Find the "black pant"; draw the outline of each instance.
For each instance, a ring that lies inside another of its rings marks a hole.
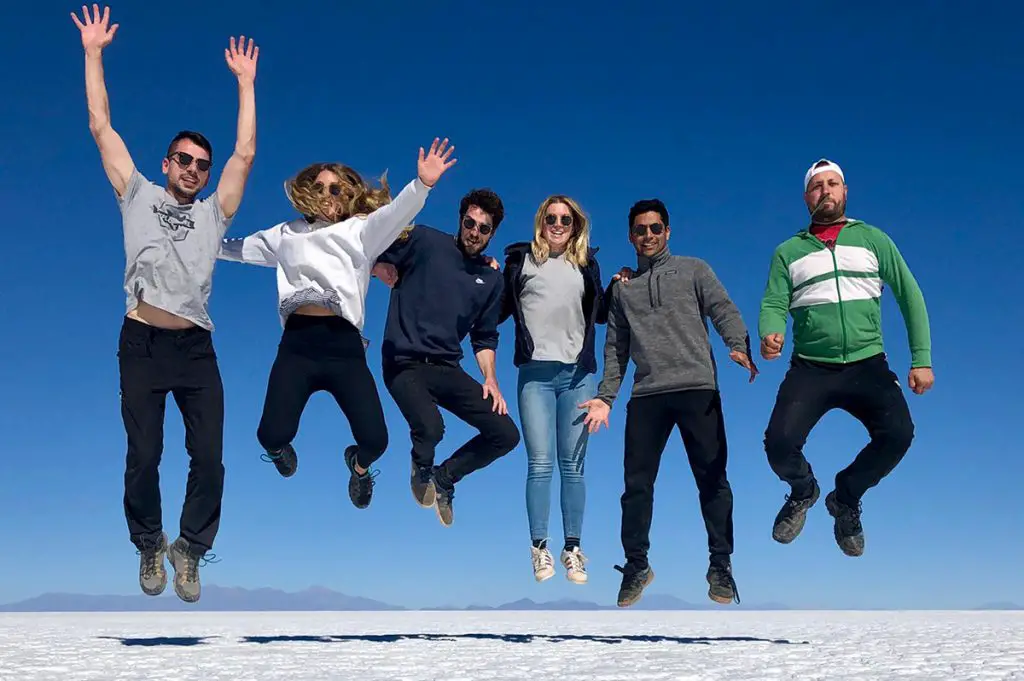
[[[425,467],[434,465],[436,447],[444,436],[444,423],[438,407],[442,407],[480,432],[464,444],[442,463],[441,467],[451,482],[456,483],[467,475],[490,464],[516,447],[520,440],[519,430],[509,416],[492,411],[493,402],[491,398],[484,399],[481,385],[456,364],[384,360],[384,382],[411,428],[412,458],[416,465]]]
[[[813,471],[802,451],[810,431],[826,413],[835,408],[844,410],[859,420],[868,430],[870,441],[859,453],[851,464],[835,476],[836,493],[839,500],[851,505],[857,503],[865,493],[893,470],[909,449],[914,435],[914,425],[897,376],[890,370],[883,353],[848,365],[823,364],[794,357],[779,390],[764,440],[768,461],[780,479],[790,484],[795,497],[807,496],[813,488]]]
[[[186,434],[185,443],[190,459],[185,498],[180,519],[180,535],[190,543],[195,554],[202,555],[212,547],[220,523],[224,478],[222,459],[224,408],[223,386],[210,332],[203,329],[167,330],[153,327],[126,317],[121,330],[118,349],[122,416],[127,437],[124,506],[131,541],[140,549],[158,544],[163,530],[158,468],[163,450],[163,430],[167,393],[171,393],[182,415]]]
[[[654,498],[654,487],[663,452],[673,428],[678,427],[697,486],[701,510],[705,523],[711,560],[720,564],[726,563],[733,552],[733,496],[727,477],[727,444],[720,394],[714,390],[692,390],[631,398],[628,404],[625,431],[624,480],[625,489],[621,498],[622,516],[621,539],[628,565],[640,569],[646,568]]]
[[[367,365],[364,345],[359,331],[345,319],[335,316],[310,316],[293,314],[287,319],[276,357],[270,372],[262,416],[257,432],[257,438],[262,447],[269,451],[276,451],[291,443],[297,434],[302,413],[309,399],[314,393],[322,390],[330,393],[347,419],[358,450],[356,462],[366,469],[383,454],[388,445],[388,433],[376,385]]]

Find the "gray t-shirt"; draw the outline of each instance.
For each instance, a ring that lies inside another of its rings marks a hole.
[[[556,361],[571,364],[576,362],[583,346],[586,323],[582,303],[584,292],[584,280],[579,268],[565,260],[564,256],[550,257],[541,265],[537,264],[532,255],[527,254],[521,275],[523,286],[520,302],[525,325],[532,339],[534,347],[532,359],[538,361]]]
[[[130,178],[123,197],[118,200],[122,212],[126,265],[124,283],[127,311],[134,309],[140,301],[191,321],[200,327],[212,331],[214,326],[207,311],[213,271],[223,237],[232,221],[224,217],[215,191],[208,197],[190,204],[180,204],[162,187],[148,180],[136,169]]]

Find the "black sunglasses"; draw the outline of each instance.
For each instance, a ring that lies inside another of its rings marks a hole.
[[[546,224],[550,226],[554,226],[558,220],[559,222],[559,216],[552,214],[547,214],[544,219]],[[571,226],[573,223],[573,217],[570,215],[562,215],[560,218],[561,225],[567,227]]]
[[[482,235],[489,235],[493,230],[493,226],[489,224],[477,221],[467,215],[463,219],[462,224],[462,228],[466,230],[473,230],[474,228]]]
[[[208,159],[197,159],[191,155],[185,152],[180,151],[168,156],[169,159],[172,159],[179,163],[182,167],[187,169],[194,160],[198,169],[202,172],[207,172],[213,163]]]
[[[340,196],[343,187],[337,183],[333,183],[327,186],[327,191],[334,196]],[[325,188],[324,184],[320,182],[315,182],[313,185],[313,189],[318,193],[323,193]]]
[[[657,222],[649,225],[643,224],[636,224],[632,226],[631,231],[632,234],[637,237],[642,237],[646,235],[648,230],[648,228],[653,235],[659,235],[664,231],[665,226]]]

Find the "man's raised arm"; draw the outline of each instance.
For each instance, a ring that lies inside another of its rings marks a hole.
[[[244,36],[240,36],[237,46],[234,37],[230,37],[230,47],[225,49],[225,58],[229,68],[236,76],[238,83],[239,103],[236,142],[233,153],[222,172],[216,191],[221,210],[225,218],[231,219],[238,210],[243,196],[246,183],[255,157],[256,139],[255,90],[254,84],[259,50],[250,37],[247,47]]]
[[[93,4],[92,16],[83,5],[83,22],[75,13],[71,13],[72,18],[79,29],[85,54],[85,69],[86,91],[90,130],[100,151],[102,163],[109,180],[119,198],[123,197],[135,166],[127,147],[118,133],[112,128],[108,98],[104,78],[102,59],[102,51],[113,39],[120,24],[109,25],[110,11],[106,6],[101,14],[98,5]]]

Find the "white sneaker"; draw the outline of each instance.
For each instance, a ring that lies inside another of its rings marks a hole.
[[[541,582],[552,577],[555,573],[553,556],[544,544],[541,548],[531,546],[531,550],[533,569],[536,581]]]
[[[569,551],[563,550],[560,557],[562,565],[567,569],[566,577],[571,581],[578,584],[586,583],[588,578],[584,564],[587,559],[578,546]]]

